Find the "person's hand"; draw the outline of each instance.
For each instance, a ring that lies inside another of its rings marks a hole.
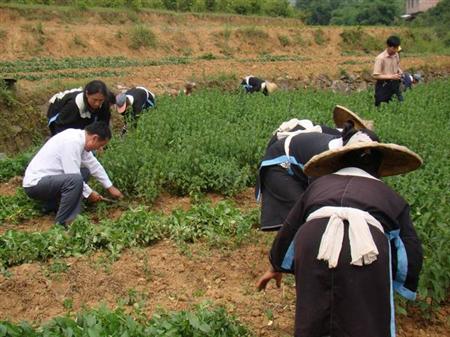
[[[96,150],[96,155],[102,155],[105,151],[104,147],[103,146],[99,148]]]
[[[95,203],[100,201],[103,200],[103,197],[98,193],[94,191],[92,191],[90,195],[89,195],[87,199],[88,199],[89,202],[91,202]]]
[[[111,187],[107,189],[108,193],[114,198],[119,199],[123,198],[123,194],[117,188],[113,186],[111,186]]]
[[[393,74],[391,79],[394,80],[400,80],[401,78],[401,74]]]
[[[267,285],[268,284],[270,280],[275,279],[278,289],[281,285],[282,275],[282,273],[273,271],[273,269],[270,269],[264,273],[262,277],[258,280],[257,284],[256,284],[258,291],[265,290]]]

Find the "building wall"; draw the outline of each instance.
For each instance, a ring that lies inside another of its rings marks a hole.
[[[414,14],[420,12],[424,12],[430,8],[436,6],[437,4],[440,0],[405,0],[406,6],[406,13],[409,14]]]

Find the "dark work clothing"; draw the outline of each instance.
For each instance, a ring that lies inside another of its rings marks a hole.
[[[404,101],[403,94],[403,92],[409,89],[413,89],[412,88],[414,81],[415,81],[413,76],[409,73],[403,73],[401,77],[401,84],[399,85],[399,89],[397,94],[396,94],[398,99],[400,102]]]
[[[88,125],[96,121],[103,121],[109,125],[111,115],[108,101],[107,98],[98,110],[94,110],[89,107],[86,96],[82,90],[73,90],[58,94],[57,94],[50,99],[50,103],[47,114],[48,119],[48,123],[52,136],[60,132],[70,128],[79,129],[83,129]]]
[[[278,230],[282,225],[290,210],[295,204],[306,188],[307,183],[303,181],[297,180],[292,176],[286,173],[286,169],[278,165],[269,166],[264,169],[264,188],[261,199],[261,229],[265,231]]]
[[[391,101],[391,100],[394,95],[401,96],[400,87],[400,81],[398,80],[378,80],[376,81],[375,90],[375,106],[379,106],[382,102],[387,102]]]
[[[393,322],[393,301],[390,291],[391,286],[404,297],[414,300],[423,258],[420,241],[412,224],[408,205],[400,196],[379,180],[360,176],[331,174],[319,178],[310,184],[300,199],[292,209],[275,239],[270,252],[270,260],[274,270],[295,273],[297,282],[296,336],[319,336],[323,335],[356,337],[363,336],[373,337],[389,336]],[[350,259],[347,224],[342,249],[337,267],[329,269],[326,262],[317,260],[321,236],[325,230],[329,218],[322,218],[306,221],[309,214],[325,206],[349,207],[368,212],[381,223],[385,233],[381,233],[376,227],[369,226],[379,253],[376,261],[369,265],[357,266],[349,264]],[[391,248],[391,264],[389,265],[389,244]]]
[[[257,178],[256,193],[257,200],[262,193],[261,226],[261,230],[278,230],[281,226],[292,207],[299,198],[308,185],[308,178],[303,172],[303,167],[305,163],[315,155],[329,149],[329,145],[330,141],[341,137],[318,132],[311,132],[309,133],[303,133],[293,136],[289,145],[289,158],[287,157],[284,146],[287,138],[280,139],[274,142],[266,149],[266,153],[260,164],[259,174]]]
[[[317,261],[317,253],[319,249],[322,234],[325,230],[328,219],[317,219],[306,223],[300,227],[295,240],[295,252],[296,310],[295,336],[302,337],[318,336],[347,337],[385,337],[390,336],[390,324],[393,312],[391,306],[389,268],[389,245],[384,234],[376,228],[370,226],[371,233],[379,252],[377,260],[370,264],[362,267],[351,265],[350,247],[348,237],[348,225],[345,224],[343,244],[337,268],[329,269],[327,261]]]
[[[261,91],[262,87],[262,85],[265,81],[256,77],[252,76],[248,76],[242,80],[241,84],[244,88],[247,93],[252,93]],[[264,94],[267,95],[267,91],[263,91]]]
[[[24,188],[27,195],[31,198],[45,202],[48,205],[53,205],[57,208],[57,212],[55,222],[59,224],[66,225],[66,222],[74,219],[81,211],[81,206],[83,187],[83,178],[81,174],[64,174],[60,175],[47,176],[40,179],[37,185]],[[47,205],[47,211],[52,211],[56,209],[50,209]]]
[[[134,87],[125,92],[126,95],[131,103],[132,109],[131,114],[125,114],[125,120],[130,120],[134,124],[136,123],[138,118],[142,111],[146,109],[155,107],[156,104],[155,99],[155,95],[147,89],[143,87]]]

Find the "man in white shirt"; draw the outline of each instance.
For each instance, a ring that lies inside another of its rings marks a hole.
[[[112,183],[105,170],[95,157],[91,151],[101,149],[111,138],[111,130],[105,122],[94,122],[83,130],[75,129],[68,129],[50,138],[33,158],[26,169],[23,184],[26,194],[31,198],[55,205],[59,202],[55,222],[66,227],[81,211],[82,196],[92,202],[97,202],[103,199],[101,195],[90,188],[84,181],[81,170],[86,169],[96,178],[113,198],[123,198],[122,194]]]

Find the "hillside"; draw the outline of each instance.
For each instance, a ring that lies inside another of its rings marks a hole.
[[[305,26],[299,20],[229,15],[184,14],[158,11],[137,12],[100,9],[82,11],[69,7],[38,7],[1,5],[0,10],[0,37],[3,47],[0,51],[0,77],[19,79],[16,86],[18,101],[31,107],[35,114],[28,112],[27,116],[42,115],[46,109],[46,102],[53,93],[64,89],[83,85],[90,79],[101,78],[116,91],[125,86],[142,85],[152,89],[156,94],[176,94],[186,81],[196,81],[197,88],[214,87],[229,90],[237,89],[241,77],[251,74],[277,82],[282,89],[302,88],[311,86],[346,91],[350,86],[332,82],[337,79],[358,83],[350,89],[364,90],[370,83],[370,73],[374,57],[383,49],[386,36],[395,33],[401,35],[403,42],[402,68],[422,71],[427,79],[450,73],[450,57],[431,31],[392,27],[347,28],[330,26],[324,27]],[[0,152],[20,150],[27,146],[35,135],[29,132],[29,126],[20,124],[22,119],[19,115],[16,121],[1,120],[6,127],[0,135]],[[2,114],[23,113],[23,107],[2,108]],[[11,139],[27,140],[12,146]],[[31,125],[40,124],[32,116]],[[345,44],[341,34],[347,32]]]

